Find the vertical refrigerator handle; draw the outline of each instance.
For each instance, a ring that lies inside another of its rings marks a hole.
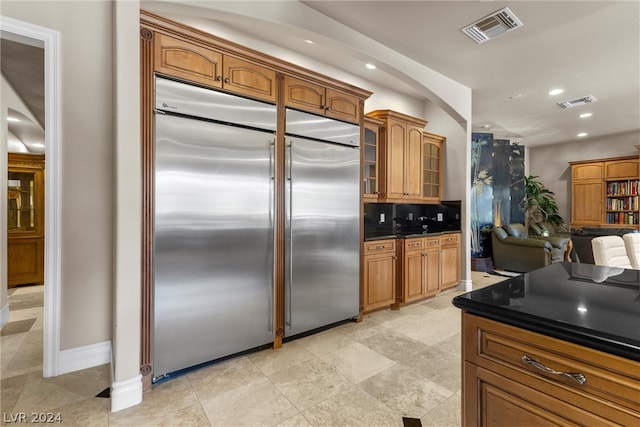
[[[291,305],[292,277],[293,270],[292,263],[292,245],[293,241],[292,218],[292,198],[293,194],[292,183],[292,142],[288,142],[287,147],[288,151],[287,156],[286,168],[287,172],[286,181],[287,185],[286,204],[286,229],[289,241],[286,250],[286,256],[285,261],[287,269],[285,276],[285,296],[286,300],[285,319],[285,325],[290,327],[292,323],[292,309]]]
[[[269,214],[271,234],[273,238],[272,243],[272,254],[275,254],[275,240],[274,236],[275,224],[275,176],[275,138],[269,142],[270,147],[269,150],[269,166],[271,182],[269,186]],[[269,331],[274,332],[274,315],[273,310],[275,302],[274,299],[275,270],[271,276],[271,280],[269,284]],[[273,258],[271,262],[273,265]]]

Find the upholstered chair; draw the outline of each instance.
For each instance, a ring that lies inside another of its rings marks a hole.
[[[596,265],[627,268],[632,268],[626,249],[624,241],[622,237],[615,235],[594,237],[591,242],[594,260]]]
[[[527,230],[523,224],[514,223],[492,228],[492,242],[493,260],[495,268],[516,272],[528,272],[545,266],[555,262],[564,260],[561,251],[556,252],[549,242],[541,239],[534,238],[530,238]]]
[[[533,223],[529,224],[529,237],[537,238],[548,241],[552,246],[555,249],[554,252],[562,253],[564,261],[570,261],[570,257],[569,257],[572,247],[571,235],[567,232],[558,231],[554,226],[547,222],[541,222],[537,223]]]
[[[625,245],[628,258],[633,269],[640,270],[640,233],[628,233],[623,236],[623,238]]]

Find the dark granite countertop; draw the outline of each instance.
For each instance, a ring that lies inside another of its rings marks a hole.
[[[471,313],[507,324],[633,360],[640,361],[640,270],[625,269],[588,264],[563,262],[554,264],[456,297],[452,301],[455,306]]]
[[[364,241],[369,241],[391,239],[401,239],[423,237],[434,236],[455,233],[460,233],[460,230],[440,230],[438,231],[431,231],[419,233],[405,234],[391,234],[387,235],[371,236],[365,237]]]

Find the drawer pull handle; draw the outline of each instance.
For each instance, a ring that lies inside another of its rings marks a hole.
[[[569,373],[557,371],[550,368],[541,363],[534,359],[526,355],[522,355],[522,361],[526,364],[531,365],[540,370],[554,375],[563,376],[567,377],[575,381],[579,384],[584,384],[588,381],[585,375],[581,373]]]

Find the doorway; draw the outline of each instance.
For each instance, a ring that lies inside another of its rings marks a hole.
[[[59,375],[60,339],[60,206],[59,200],[60,180],[59,156],[60,126],[60,86],[61,49],[60,32],[2,16],[0,20],[0,35],[3,42],[6,40],[12,43],[42,50],[43,58],[42,68],[44,91],[42,106],[42,122],[41,126],[44,130],[44,152],[46,160],[44,202],[45,209],[44,224],[44,288],[41,294],[44,310],[41,320],[42,332],[42,370],[44,378]],[[8,111],[1,111],[3,117],[0,121],[3,127],[1,144],[3,159],[1,163],[3,177],[8,177],[7,155],[10,135],[7,124]],[[7,321],[5,314],[14,309],[8,305],[9,293],[4,280],[1,291],[2,301],[3,322]],[[13,327],[38,331],[37,319],[31,318],[17,319],[18,324]],[[0,215],[0,221],[5,225],[8,221],[8,212],[7,205],[3,203]],[[30,300],[32,305],[38,297],[32,295],[21,299],[23,309],[26,300]],[[7,240],[7,228],[3,226],[2,237],[4,246]],[[19,98],[12,100],[14,106],[18,106],[25,101]],[[8,200],[7,186],[3,184],[3,199]],[[7,260],[3,259],[1,264],[2,270],[7,271]],[[23,108],[33,116],[37,115],[29,108]],[[11,290],[12,297],[18,291]],[[3,334],[10,332],[3,329]],[[36,294],[41,291],[34,289]]]

